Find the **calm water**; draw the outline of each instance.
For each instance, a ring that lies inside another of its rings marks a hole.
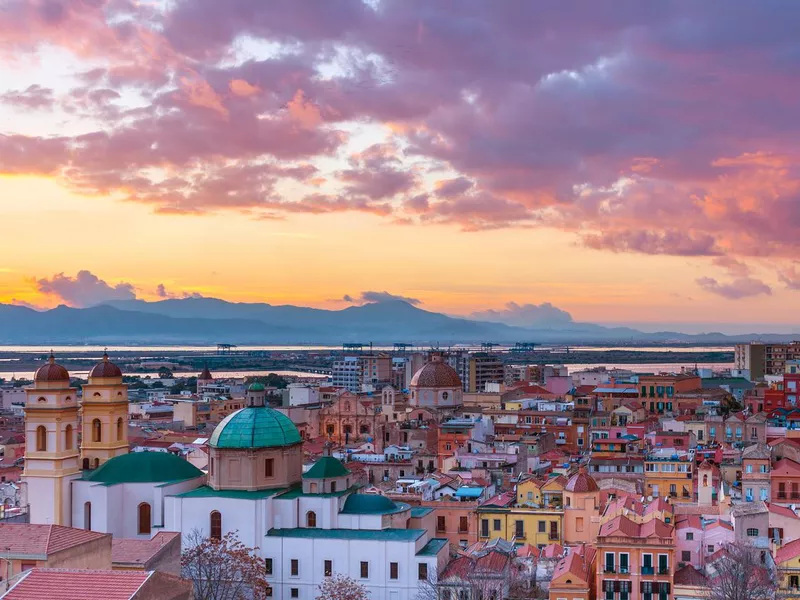
[[[275,370],[231,371],[223,371],[213,370],[212,373],[215,378],[225,379],[228,378],[240,378],[250,376],[265,376],[272,373],[282,376],[293,377],[326,379],[325,375],[313,373],[297,371]],[[4,378],[9,379],[13,376],[21,379],[33,379],[34,371],[22,371],[14,372],[10,371],[0,372],[0,378]],[[158,372],[124,372],[125,375],[137,376],[142,377],[158,378]],[[70,372],[71,376],[78,378],[87,379],[89,370],[72,370]],[[174,373],[174,378],[182,378],[193,377],[199,374],[199,372]]]
[[[207,352],[216,353],[217,345],[208,345],[190,346],[186,345],[130,346],[76,345],[48,346],[14,345],[0,345],[0,353],[29,353],[40,354],[52,351],[57,354],[80,352],[85,353],[96,352],[101,355],[106,348],[109,352]],[[607,346],[603,347],[585,346],[569,346],[571,350],[588,352],[623,351],[656,352],[684,352],[723,351],[733,352],[734,346]],[[243,345],[235,347],[235,351],[335,351],[343,349],[341,345]],[[453,349],[481,350],[480,346],[452,345]],[[410,351],[431,349],[429,345],[412,346]],[[393,346],[376,346],[373,350],[393,350]],[[558,348],[563,346],[543,345],[541,349]],[[499,345],[498,350],[508,349],[513,346]]]

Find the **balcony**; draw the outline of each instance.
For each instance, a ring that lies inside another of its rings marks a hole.
[[[669,573],[669,569],[667,568],[659,568],[658,570],[658,574],[661,575],[668,575]]]
[[[643,566],[641,569],[641,574],[644,575],[653,575],[655,572],[654,567]]]
[[[558,540],[559,538],[559,537],[558,533],[552,533],[552,532],[548,535],[548,539],[551,540]]]
[[[619,569],[619,573],[622,574],[629,574],[630,571],[628,567],[620,567]]]
[[[780,500],[785,500],[786,498],[787,497],[785,492],[778,492],[777,497]]]
[[[604,569],[604,573],[616,573],[615,567],[611,565],[606,565]]]

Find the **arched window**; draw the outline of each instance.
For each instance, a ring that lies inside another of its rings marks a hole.
[[[89,458],[83,458],[82,463],[82,467],[84,470],[88,470],[90,467],[90,462]]]
[[[316,516],[315,512],[311,511],[308,511],[306,515],[306,526],[309,528],[316,528]]]
[[[86,501],[84,505],[84,530],[91,530],[91,502]]]
[[[64,434],[65,438],[65,446],[64,444],[65,449],[69,450],[73,448],[73,428],[71,424],[67,424],[65,428]]]
[[[210,538],[213,540],[220,540],[222,537],[222,516],[220,512],[215,510],[210,513]]]
[[[48,400],[44,397],[39,397],[37,400],[38,403],[46,403],[47,401]]]
[[[99,467],[99,458],[95,458],[94,461],[94,467],[95,469]]]
[[[94,419],[92,422],[92,442],[101,442],[101,423],[99,419]]]
[[[45,426],[41,425],[36,428],[36,450],[43,452],[47,451],[47,432]]]
[[[149,535],[151,532],[151,507],[149,503],[141,503],[138,507],[138,534],[143,535]]]
[[[703,486],[706,487],[708,486],[708,476],[709,475],[705,474],[703,476]]]
[[[123,420],[120,416],[117,421],[117,440],[123,440]]]

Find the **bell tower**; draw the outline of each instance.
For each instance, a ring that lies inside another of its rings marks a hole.
[[[113,457],[127,453],[129,449],[128,436],[128,387],[123,382],[121,369],[109,360],[108,354],[104,353],[102,360],[89,372],[88,383],[83,386],[82,411],[81,468],[86,469],[94,469]]]
[[[36,371],[33,386],[26,389],[25,422],[26,451],[23,480],[26,484],[30,507],[30,523],[71,526],[71,481],[80,477],[78,443],[77,445],[78,415],[77,388],[70,387],[69,372],[56,362],[52,352],[47,363]]]

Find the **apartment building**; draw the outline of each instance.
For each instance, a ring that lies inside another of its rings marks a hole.
[[[385,385],[391,385],[394,380],[392,358],[387,354],[381,353],[377,354],[363,354],[343,357],[333,362],[331,379],[333,387],[343,387],[354,393],[365,391],[373,391],[379,389]]]
[[[669,448],[655,450],[646,456],[645,463],[645,475],[646,495],[656,498],[663,497],[669,497],[673,502],[688,503],[694,501],[694,457],[688,453]]]

